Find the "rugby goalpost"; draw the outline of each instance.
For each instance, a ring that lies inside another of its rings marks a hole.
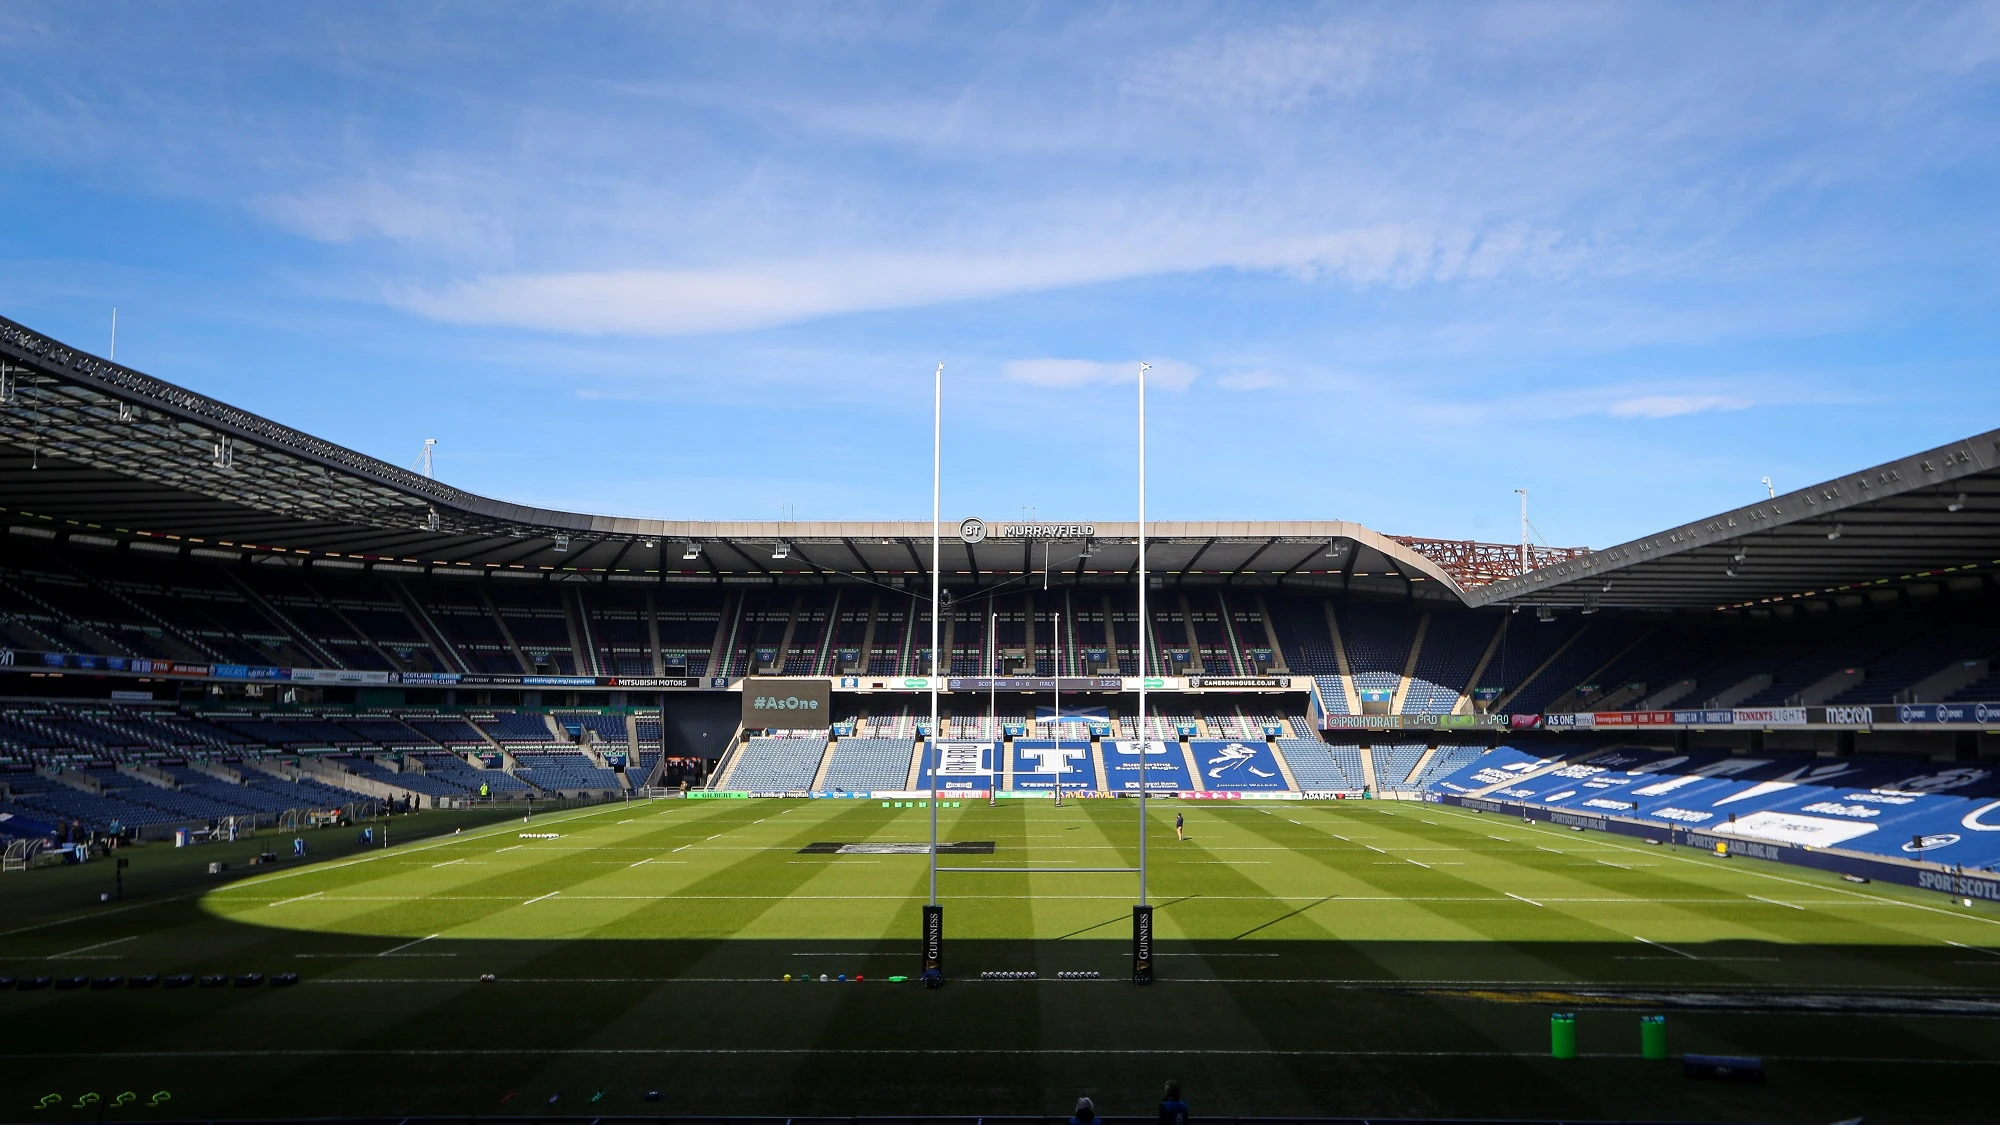
[[[1067,873],[1136,874],[1138,899],[1133,908],[1133,981],[1143,986],[1153,983],[1152,907],[1147,898],[1147,807],[1146,762],[1151,745],[1146,695],[1150,628],[1147,607],[1145,484],[1145,376],[1151,364],[1138,363],[1137,549],[1138,617],[1138,861],[1134,867],[940,867],[938,863],[938,744],[940,740],[940,622],[942,606],[941,554],[941,476],[942,362],[934,374],[933,480],[933,521],[930,608],[929,736],[926,742],[929,779],[929,897],[921,915],[922,982],[928,989],[942,986],[943,907],[938,896],[938,873]],[[1064,762],[1060,754],[1061,631],[1058,624],[1054,641],[1056,701],[1052,717],[1057,750],[1054,798],[1060,805]],[[993,718],[998,730],[997,684],[992,684],[995,693]],[[995,740],[996,751],[1005,741]]]

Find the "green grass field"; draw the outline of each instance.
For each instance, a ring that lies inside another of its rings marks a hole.
[[[1105,1113],[1148,1113],[1163,1079],[1182,1079],[1198,1115],[1416,1115],[1797,1122],[1954,1122],[2000,1118],[1989,1084],[2000,1072],[2000,915],[1929,894],[1415,803],[1151,803],[1151,895],[1157,909],[1159,983],[1129,983],[1129,874],[942,874],[948,986],[935,992],[884,978],[914,971],[924,855],[803,853],[811,842],[923,841],[929,812],[858,801],[660,800],[478,823],[426,814],[395,825],[463,831],[188,888],[178,881],[212,850],[137,849],[127,885],[159,893],[89,906],[111,875],[104,865],[0,877],[0,974],[299,973],[297,987],[0,991],[0,1120],[89,1121],[125,1092],[136,1098],[107,1117],[140,1119],[357,1114],[1054,1114],[1089,1092]],[[945,865],[1120,867],[1136,860],[1136,803],[1007,801],[940,810],[943,840],[994,842],[993,854],[945,856]],[[1638,1015],[1666,1012],[1672,1051],[1763,1055],[1770,1077],[1763,1087],[1688,1081],[1677,1064],[1639,1058]],[[1547,1059],[1552,1011],[1577,1011],[1581,1058]],[[783,983],[782,976],[845,972],[867,983]],[[1029,970],[1039,981],[981,981],[982,970]],[[1098,981],[1050,980],[1061,970],[1099,970]],[[1174,841],[1174,813],[1186,813],[1189,840]]]

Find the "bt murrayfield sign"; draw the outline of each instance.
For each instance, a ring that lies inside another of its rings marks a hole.
[[[976,517],[970,517],[960,522],[959,537],[965,544],[976,544],[991,539],[1062,540],[1088,539],[1095,535],[1095,525],[1083,523],[1038,523],[1028,522],[991,524]]]

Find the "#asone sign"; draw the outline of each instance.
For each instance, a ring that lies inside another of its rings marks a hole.
[[[809,729],[828,727],[830,720],[830,682],[824,679],[804,680],[750,677],[744,681],[742,692],[742,723],[747,728]]]

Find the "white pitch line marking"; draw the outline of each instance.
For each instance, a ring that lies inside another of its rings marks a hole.
[[[1509,897],[1529,904],[1533,906],[1545,908],[1543,903],[1537,901],[1511,892],[1503,892]]]
[[[1748,894],[1747,897],[1758,901],[1803,911],[1806,908],[1791,903],[1763,897],[1758,895]]]
[[[1275,958],[1281,955],[1276,953],[1213,953],[1191,952],[1156,952],[1155,957],[1197,957],[1206,959],[1211,958]]]
[[[1987,948],[1967,945],[1946,939],[1945,944],[1958,948],[1982,953],[1990,957],[2000,957],[2000,953]],[[1960,963],[1973,963],[1971,962],[1956,962]]]
[[[554,897],[560,893],[560,891],[554,891],[542,896],[526,901],[522,905],[530,905]]]
[[[1631,868],[1625,865],[1603,860],[1597,860],[1594,862],[1623,870],[1631,870]]]
[[[498,849],[495,854],[498,854],[517,849],[523,846],[518,844],[503,848]]]
[[[1371,845],[1364,845],[1367,849],[1378,853],[1379,854],[1388,854],[1383,849],[1377,848]]]
[[[673,854],[692,846],[691,844],[686,844],[671,850],[669,854]]]
[[[62,959],[93,950],[137,939],[137,934],[94,944],[49,956],[43,959],[48,960]]]
[[[1430,869],[1430,865],[1422,862],[1411,859],[1406,859],[1404,862],[1410,863],[1426,869]]]
[[[456,864],[465,863],[466,859],[462,857],[461,858],[447,861],[431,865],[433,869],[439,868]]]
[[[1676,954],[1687,959],[1701,961],[1703,958],[1665,944],[1649,940],[1635,935],[1635,940]]]
[[[323,895],[325,891],[319,891],[308,894],[282,900],[275,901],[265,905],[269,906],[277,906],[312,899]]]
[[[717,834],[708,838],[709,841],[712,841],[716,839],[719,839],[722,834]]]
[[[441,935],[435,933],[408,942],[376,955],[379,956],[390,956],[410,947],[435,938]]]

